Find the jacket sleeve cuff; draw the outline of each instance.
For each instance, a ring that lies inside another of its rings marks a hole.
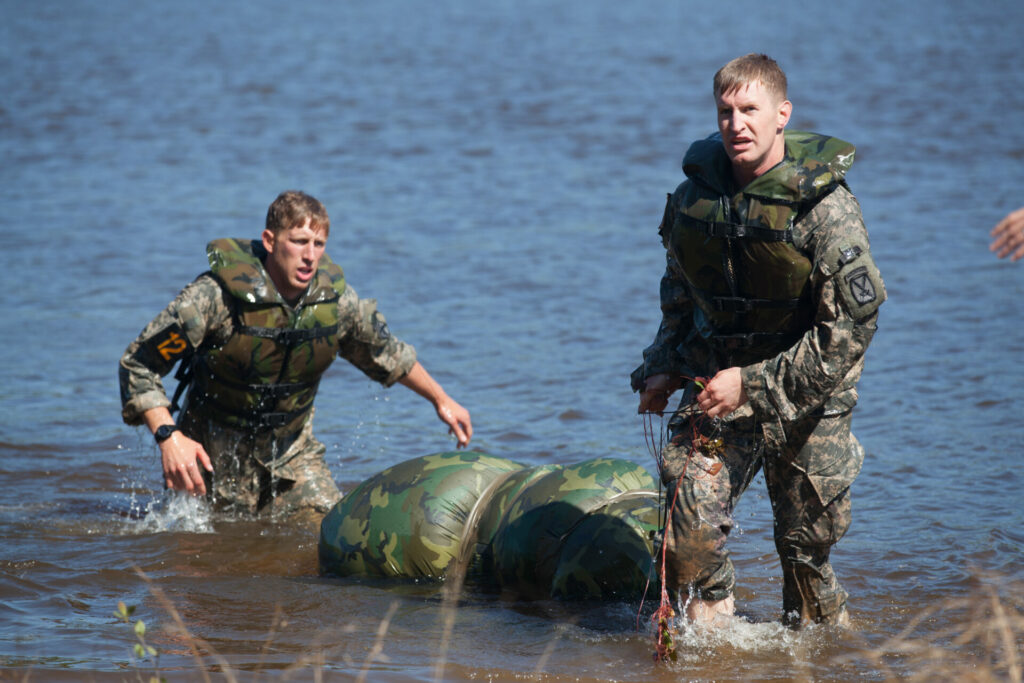
[[[417,354],[415,348],[411,345],[404,342],[397,342],[400,346],[399,352],[395,355],[396,363],[386,377],[380,381],[385,387],[389,387],[395,384],[409,373],[417,361]]]
[[[143,424],[143,414],[147,411],[153,408],[164,407],[169,407],[171,403],[164,392],[155,390],[142,393],[134,396],[125,403],[122,410],[122,417],[125,423],[131,426],[137,426]]]

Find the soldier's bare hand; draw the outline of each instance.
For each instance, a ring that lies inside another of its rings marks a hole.
[[[160,444],[164,477],[167,488],[186,491],[195,495],[205,495],[206,488],[201,467],[209,472],[213,471],[212,462],[202,445],[177,431]]]
[[[449,433],[455,436],[457,440],[457,448],[465,448],[472,437],[472,426],[469,412],[454,400],[447,396],[437,403],[436,409],[439,418],[449,426]]]
[[[709,417],[725,417],[747,402],[748,398],[742,383],[741,371],[739,367],[731,367],[719,372],[707,382],[704,388],[696,397],[697,404]]]
[[[664,373],[659,373],[646,378],[643,392],[641,394],[637,413],[663,413],[667,405],[670,395],[680,387],[682,382],[680,377]]]

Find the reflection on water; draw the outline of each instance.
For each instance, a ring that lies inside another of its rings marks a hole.
[[[257,235],[268,202],[284,188],[303,188],[325,201],[334,227],[328,251],[361,295],[377,298],[395,334],[413,343],[439,382],[474,413],[475,448],[533,466],[618,456],[653,468],[627,378],[658,325],[657,288],[664,260],[655,230],[687,144],[714,128],[709,84],[715,68],[743,51],[767,50],[788,70],[795,127],[836,135],[859,147],[849,181],[861,204],[889,294],[867,362],[853,428],[869,454],[854,490],[854,526],[835,552],[834,567],[851,594],[855,631],[786,631],[777,625],[782,589],[763,482],[756,480],[740,505],[733,541],[741,619],[719,634],[683,631],[678,663],[655,666],[644,606],[512,603],[481,592],[462,596],[445,656],[446,680],[520,680],[541,669],[553,680],[849,680],[894,677],[954,678],[962,662],[1009,677],[993,610],[1002,604],[1010,621],[1020,613],[1022,547],[1019,467],[1024,341],[1018,329],[1024,270],[987,252],[988,229],[1022,197],[1024,70],[1017,68],[1024,4],[1006,1],[759,5],[742,1],[728,19],[710,2],[649,6],[608,2],[431,3],[304,3],[283,12],[269,2],[211,8],[191,0],[168,4],[42,2],[4,11],[0,29],[0,174],[5,190],[0,257],[0,482],[6,494],[0,509],[0,669],[31,669],[31,680],[124,680],[131,640],[110,615],[120,600],[137,606],[170,678],[196,674],[188,637],[163,630],[174,621],[150,588],[158,588],[198,639],[204,667],[230,666],[241,678],[354,678],[368,665],[368,681],[433,681],[446,609],[436,586],[329,580],[316,576],[316,529],[218,516],[197,501],[164,493],[153,439],[120,423],[115,361],[145,323],[206,266],[202,248],[210,238]],[[388,465],[452,446],[427,406],[401,388],[383,391],[349,368],[334,364],[318,398],[317,431],[343,491]],[[940,645],[920,657],[885,650],[908,625],[911,638]]]

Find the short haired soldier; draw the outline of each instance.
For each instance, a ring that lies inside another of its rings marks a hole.
[[[662,455],[662,476],[673,513],[664,539],[671,561],[666,573],[669,588],[688,593],[687,616],[707,623],[733,611],[734,570],[725,543],[732,527],[735,504],[759,470],[764,474],[773,509],[775,542],[782,566],[784,620],[793,626],[808,622],[847,623],[846,596],[829,563],[830,550],[850,525],[850,486],[860,469],[865,452],[849,429],[866,350],[876,330],[877,310],[887,295],[873,259],[859,205],[843,179],[854,158],[854,146],[833,137],[785,130],[792,111],[783,70],[768,56],[753,53],[730,61],[714,77],[718,133],[692,144],[683,159],[684,181],[668,199],[659,232],[668,255],[661,285],[662,322],[641,366],[632,374],[632,387],[641,393],[639,412],[663,412],[671,393],[683,388],[680,406],[669,421],[670,439]]]
[[[337,354],[386,387],[399,382],[428,400],[463,448],[472,437],[471,415],[442,389],[417,360],[414,348],[392,336],[373,299],[360,299],[344,278],[343,270],[324,253],[331,223],[323,204],[306,193],[287,190],[270,205],[260,240],[218,239],[206,246],[210,269],[186,287],[128,347],[120,361],[119,373],[123,420],[130,425],[146,424],[160,445],[165,486],[211,497],[216,507],[250,514],[270,513],[276,516],[326,512],[341,496],[324,460],[325,447],[312,435],[313,403],[320,379]],[[176,424],[160,379],[181,361],[175,405],[183,389],[189,390]]]

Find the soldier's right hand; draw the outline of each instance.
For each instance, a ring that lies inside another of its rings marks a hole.
[[[640,396],[640,401],[637,413],[663,413],[668,403],[669,396],[681,386],[681,378],[675,375],[660,373],[646,378],[644,388]]]
[[[195,495],[206,495],[206,487],[200,465],[208,472],[213,472],[212,463],[203,446],[198,442],[191,439],[180,431],[176,431],[160,445],[166,488],[186,491]]]

